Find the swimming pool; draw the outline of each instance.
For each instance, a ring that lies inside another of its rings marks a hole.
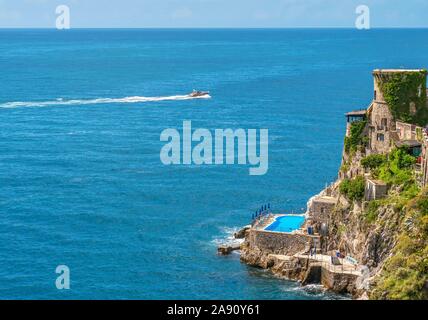
[[[264,229],[268,231],[283,232],[291,232],[300,228],[304,222],[305,218],[303,215],[286,215],[284,216],[280,216],[275,219],[276,220]]]

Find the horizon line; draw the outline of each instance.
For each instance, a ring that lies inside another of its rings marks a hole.
[[[303,29],[335,29],[365,31],[384,29],[428,29],[428,26],[402,27],[385,27],[381,26],[377,27],[372,27],[369,29],[364,29],[360,30],[355,27],[345,27],[323,26],[300,26],[296,27],[72,27],[69,29],[63,29],[60,31],[69,31],[75,29],[86,30],[90,29],[97,30],[103,29],[108,30],[116,29],[131,30],[154,29],[177,30],[204,30],[208,29],[219,30],[241,30],[245,29],[264,30],[283,30],[290,29],[288,30]],[[55,27],[0,27],[0,30],[15,30],[19,29],[24,30],[32,30],[36,29],[45,30],[59,30]]]

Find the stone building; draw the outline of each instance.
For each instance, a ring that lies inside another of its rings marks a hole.
[[[365,192],[365,199],[366,201],[377,200],[382,198],[386,196],[388,190],[388,186],[382,181],[370,179],[366,179]]]
[[[407,123],[400,121],[396,121],[396,129],[398,137],[401,140],[417,140],[421,138],[422,137],[418,137],[418,128],[420,131],[420,127],[417,126],[412,124]]]
[[[328,218],[331,214],[336,204],[337,200],[336,198],[328,196],[320,196],[313,199],[310,205],[308,212],[308,218],[315,223],[323,223],[328,221]]]
[[[392,112],[385,99],[382,89],[382,83],[386,83],[396,76],[406,77],[410,73],[421,73],[426,79],[426,71],[421,69],[413,70],[407,70],[391,69],[385,70],[381,69],[373,70],[374,82],[374,95],[373,102],[368,109],[369,119],[369,143],[371,151],[375,153],[388,153],[394,145],[394,141],[400,140],[397,131],[397,123],[393,116]],[[416,111],[414,102],[409,100],[409,107],[408,105],[409,114]],[[417,96],[427,91],[415,88],[416,91],[410,96]],[[400,127],[404,127],[403,122],[399,122],[403,125]]]
[[[428,102],[428,93],[425,87],[427,76],[427,71],[423,69],[406,70],[402,69],[377,69],[373,71],[374,89],[373,100],[367,110],[359,110],[346,113],[347,123],[347,131],[345,135],[349,136],[351,124],[355,121],[367,120],[367,126],[364,133],[368,138],[368,144],[362,156],[379,153],[388,153],[395,147],[407,147],[410,153],[418,159],[416,168],[421,174],[422,186],[428,186],[428,122],[426,127],[417,126],[415,123],[422,125],[427,113],[428,105],[421,104],[423,95],[427,96]],[[366,200],[375,199],[383,196],[386,188],[381,181],[368,180],[366,184]],[[403,96],[402,89],[405,93],[404,102],[394,108],[396,119],[384,96],[385,85],[389,85],[390,91],[399,95]],[[351,170],[339,173],[339,178],[351,178],[362,173],[353,161]],[[348,154],[344,153],[342,163],[346,163]],[[418,79],[416,85],[409,85],[414,78]],[[400,119],[409,119],[411,123],[406,123]],[[404,83],[404,90],[399,84]]]

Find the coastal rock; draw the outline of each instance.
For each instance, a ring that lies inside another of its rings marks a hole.
[[[395,245],[401,218],[400,212],[392,207],[386,206],[378,208],[378,220],[375,225],[368,223],[364,217],[365,206],[359,202],[351,203],[339,194],[339,182],[330,185],[328,192],[338,200],[328,219],[328,237],[320,241],[326,245],[325,252],[341,251],[356,259],[362,265],[366,265],[361,270],[361,274],[356,273],[342,274],[333,272],[313,262],[309,263],[309,259],[295,258],[299,253],[308,252],[309,244],[307,238],[288,235],[260,230],[255,230],[250,228],[245,231],[245,240],[241,247],[241,261],[253,266],[269,269],[278,276],[293,280],[302,281],[302,284],[320,283],[328,289],[337,293],[351,293],[355,298],[366,299],[376,275],[381,272],[383,263],[390,255]],[[326,189],[320,194],[327,194]]]
[[[231,243],[229,244],[223,244],[218,246],[217,250],[218,254],[223,255],[227,255],[231,253],[236,250],[240,250],[240,243]]]
[[[299,260],[293,256],[279,255],[269,255],[267,265],[275,275],[289,279],[296,280],[300,280],[301,277],[302,267]]]
[[[238,231],[235,233],[234,234],[234,238],[237,239],[244,239],[248,230],[251,228],[251,225],[248,225],[242,228]]]

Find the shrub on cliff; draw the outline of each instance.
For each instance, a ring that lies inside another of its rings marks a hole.
[[[372,223],[375,222],[378,216],[378,210],[380,206],[381,202],[377,200],[373,200],[368,203],[367,209],[365,212],[364,216],[366,220],[368,223]]]
[[[387,159],[385,155],[379,154],[374,154],[366,157],[361,160],[361,165],[366,169],[374,170],[378,168],[387,161]]]
[[[379,168],[378,177],[385,182],[392,185],[402,185],[406,189],[410,187],[415,183],[413,173],[413,166],[416,162],[416,158],[409,154],[405,148],[397,148],[390,152],[387,158],[387,161],[382,164]]]
[[[349,136],[345,137],[344,144],[344,148],[347,153],[351,151],[356,151],[358,147],[359,146],[363,146],[367,143],[366,138],[363,134],[367,122],[365,120],[361,120],[359,121],[354,121],[350,126],[350,131]]]
[[[413,167],[416,162],[416,157],[410,155],[407,148],[403,147],[401,148],[397,148],[393,150],[387,155],[376,154],[367,156],[361,160],[361,165],[366,169],[370,169],[371,173],[374,178],[379,179],[390,185],[401,186],[403,191],[411,189],[418,191],[415,187],[415,180]],[[412,197],[414,197],[416,193],[412,192]]]
[[[424,216],[428,216],[428,197],[426,194],[425,196],[419,197],[416,201],[417,208],[418,208],[421,215]]]
[[[344,179],[341,183],[339,189],[340,193],[344,195],[347,198],[352,201],[358,200],[362,200],[364,196],[365,186],[365,181],[363,176],[358,176],[352,180],[348,179]]]

